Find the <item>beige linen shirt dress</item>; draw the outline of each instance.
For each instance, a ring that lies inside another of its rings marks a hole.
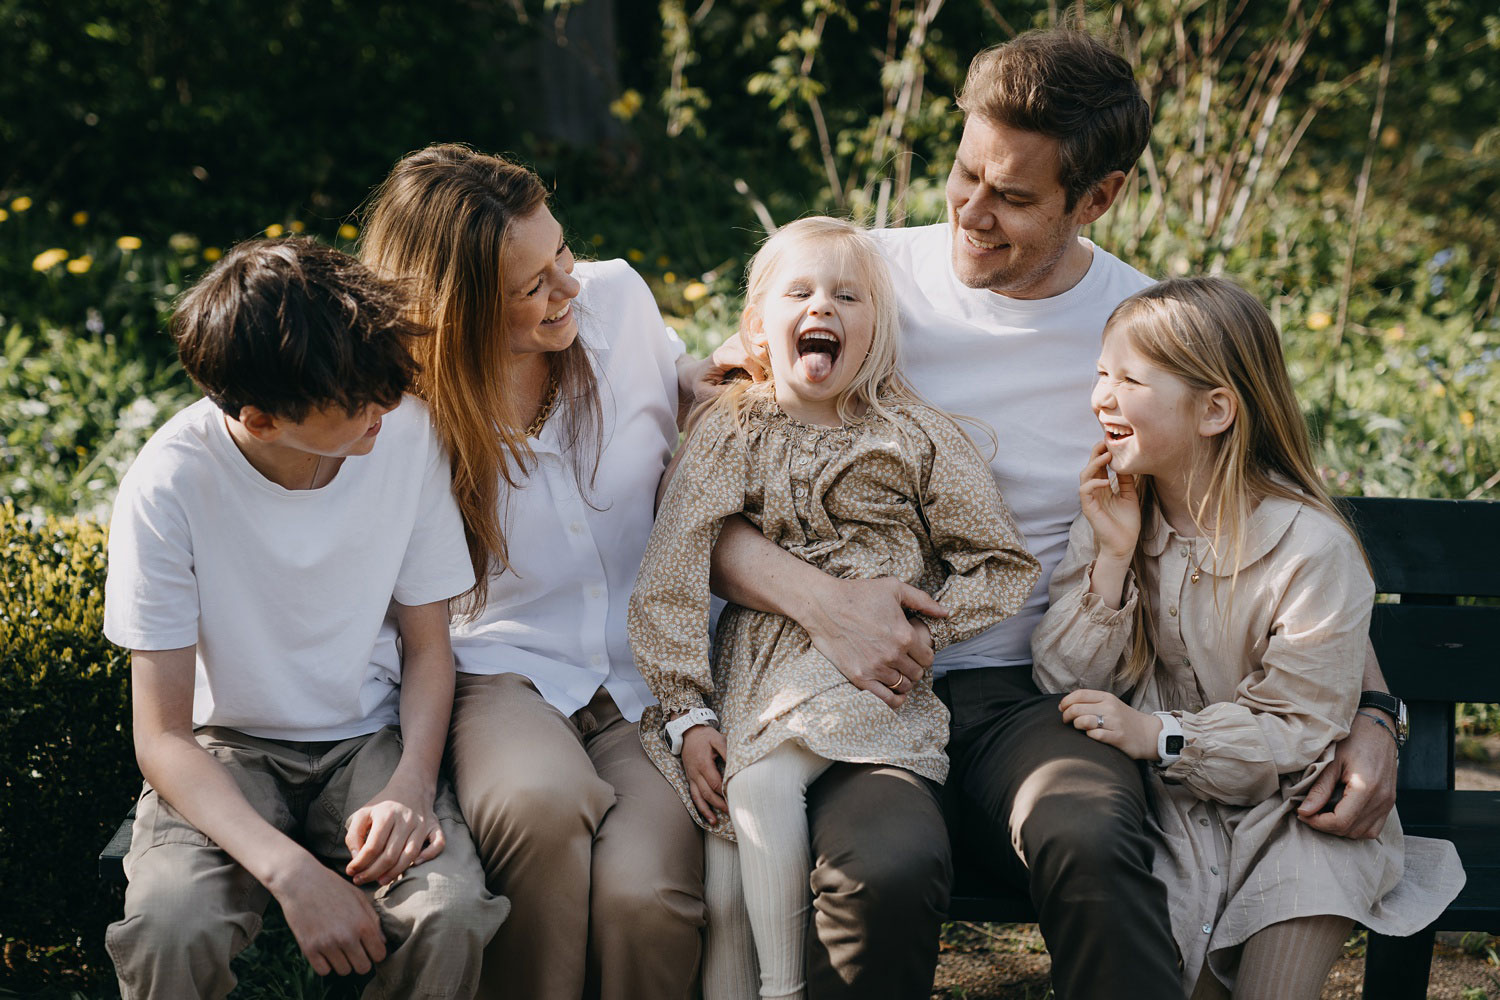
[[[1463,886],[1464,873],[1451,843],[1404,836],[1394,810],[1377,839],[1352,840],[1318,832],[1296,818],[1295,809],[1333,754],[1333,744],[1347,735],[1359,698],[1374,587],[1365,562],[1350,532],[1328,514],[1298,501],[1270,497],[1255,507],[1235,581],[1231,555],[1217,560],[1205,538],[1180,536],[1160,518],[1142,527],[1145,579],[1128,578],[1121,609],[1110,610],[1088,589],[1096,545],[1086,517],[1076,518],[1067,554],[1050,582],[1051,608],[1033,637],[1034,673],[1037,684],[1051,693],[1083,688],[1112,691],[1143,712],[1172,711],[1180,720],[1186,744],[1179,760],[1166,769],[1150,768],[1158,835],[1167,849],[1156,854],[1155,873],[1166,885],[1186,989],[1191,990],[1205,961],[1227,987],[1234,985],[1237,946],[1270,924],[1308,915],[1344,915],[1383,935],[1409,936],[1435,919]],[[1127,655],[1139,587],[1152,594],[1158,661],[1148,678],[1131,692],[1116,679]]]
[[[739,433],[725,406],[711,408],[685,446],[686,452],[667,489],[630,603],[628,627],[637,666],[660,701],[642,716],[642,744],[700,825],[731,838],[727,815],[704,825],[691,801],[681,761],[668,750],[663,729],[665,716],[706,704],[717,710],[727,739],[726,780],[789,739],[830,760],[900,766],[939,783],[947,777],[948,713],[925,678],[897,711],[850,683],[811,643],[807,632],[788,618],[731,605],[722,613],[710,657],[709,572],[711,552],[725,516],[742,513],[778,545],[832,575],[845,579],[893,576],[929,592],[952,613],[948,618],[926,618],[937,650],[977,634],[1021,608],[1039,575],[985,462],[948,417],[924,405],[881,400],[889,416],[870,413],[836,428],[806,424],[787,415],[760,390],[752,389],[747,429]]]

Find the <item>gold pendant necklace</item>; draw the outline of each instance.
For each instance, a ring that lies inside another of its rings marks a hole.
[[[1188,550],[1191,569],[1189,579],[1190,583],[1195,584],[1200,580],[1203,561],[1211,552],[1211,548],[1207,546],[1203,557],[1196,556],[1196,542],[1190,542]]]

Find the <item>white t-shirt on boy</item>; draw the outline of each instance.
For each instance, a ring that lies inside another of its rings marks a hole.
[[[205,398],[180,411],[149,440],[122,481],[111,523],[104,632],[108,640],[130,649],[173,649],[197,644],[193,725],[226,726],[260,738],[303,741],[338,740],[369,733],[398,721],[400,666],[391,601],[416,606],[457,596],[474,583],[458,509],[451,493],[449,463],[421,402],[408,396],[385,417],[371,453],[345,459],[331,482],[317,490],[286,490],[258,473],[232,441],[221,410]]]
[[[1048,299],[1022,300],[961,284],[951,268],[951,226],[942,225],[877,231],[894,278],[902,325],[902,368],[913,387],[929,401],[953,414],[984,423],[995,433],[998,448],[990,465],[998,485],[1043,573],[1023,610],[978,636],[946,648],[936,657],[935,674],[957,669],[1030,664],[1030,636],[1046,609],[1049,578],[1066,551],[1071,523],[1079,513],[1078,476],[1101,432],[1089,404],[1105,322],[1121,300],[1154,282],[1094,244],[1089,272],[1072,288]],[[988,444],[981,435],[973,434],[982,449]]]

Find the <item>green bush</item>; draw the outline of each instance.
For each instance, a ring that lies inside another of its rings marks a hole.
[[[96,878],[96,858],[140,786],[129,731],[127,653],[107,643],[102,634],[106,534],[94,521],[55,519],[28,523],[8,502],[0,506],[0,794],[0,941],[4,943],[0,980],[21,991],[45,984],[84,986],[108,980],[113,973],[103,948],[104,927],[120,912],[122,894]]]

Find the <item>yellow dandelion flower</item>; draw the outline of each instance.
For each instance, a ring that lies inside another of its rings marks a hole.
[[[339,226],[338,233],[339,238],[346,240],[353,240],[357,238],[359,234],[359,229],[353,224],[346,223]]]
[[[204,249],[202,255],[204,260],[210,263],[215,262],[223,256],[222,250],[217,247],[211,246]]]
[[[659,255],[656,260],[656,266],[659,268],[666,268],[670,263],[669,258],[665,255]]]
[[[0,223],[8,219],[9,213],[6,209],[0,207]]]
[[[69,258],[68,250],[60,248],[51,248],[40,253],[33,259],[32,266],[36,272],[46,272]]]
[[[1475,416],[1472,411],[1466,410],[1459,414],[1460,423],[1467,429],[1472,428],[1475,423]]]
[[[1308,328],[1314,331],[1318,331],[1326,328],[1331,324],[1332,320],[1331,316],[1327,313],[1322,311],[1316,311],[1309,315],[1307,322]]]
[[[72,224],[79,228],[86,225],[89,219],[89,214],[85,211],[77,211],[71,217]]]
[[[1440,382],[1436,382],[1432,388],[1432,394],[1438,398],[1443,398],[1446,396],[1447,392],[1446,386]]]
[[[697,301],[707,295],[709,290],[707,286],[703,283],[698,281],[694,281],[685,286],[682,292],[683,297],[686,301],[691,302]]]
[[[676,283],[677,277],[673,271],[667,271],[662,276],[663,281],[667,284],[671,285]]]
[[[596,247],[601,246],[604,242],[605,238],[602,234],[596,233],[590,238],[590,242]]]
[[[142,241],[138,236],[120,236],[116,241],[116,246],[123,251],[133,251],[141,249],[142,245]]]
[[[626,255],[629,261],[636,263],[643,261],[645,256],[644,252],[638,249],[633,248],[628,250]]]
[[[1404,325],[1400,324],[1386,330],[1385,333],[1386,338],[1392,341],[1400,341],[1404,339],[1405,333]]]
[[[1388,149],[1396,147],[1401,142],[1401,133],[1396,127],[1388,125],[1380,132],[1379,141],[1381,146]]]
[[[264,231],[266,236],[273,239],[281,237],[285,231],[283,226],[279,224],[270,224]]]
[[[305,224],[299,220],[294,220],[289,223],[288,227],[292,233],[299,234],[303,233],[305,230]]]
[[[610,103],[609,109],[612,114],[622,120],[628,120],[638,113],[644,103],[641,94],[634,89],[626,89],[620,97]]]
[[[92,267],[93,259],[89,254],[85,254],[68,261],[66,267],[67,271],[72,274],[84,274]]]
[[[11,210],[17,213],[24,213],[32,207],[33,201],[29,196],[18,196],[11,201],[10,206]]]

